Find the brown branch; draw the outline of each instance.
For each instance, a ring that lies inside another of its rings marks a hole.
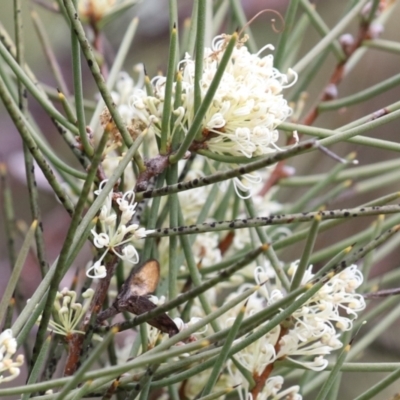
[[[106,81],[108,76],[109,72],[109,71],[106,60],[104,48],[104,40],[102,32],[98,30],[96,24],[91,24],[91,26],[93,30],[94,35],[93,46],[96,51],[100,57],[99,63],[101,72]]]
[[[67,358],[64,369],[64,376],[72,376],[79,366],[80,365],[80,361],[82,345],[84,340],[84,335],[77,333],[67,336],[68,349],[68,353]]]
[[[315,120],[319,114],[318,108],[320,103],[332,99],[332,93],[331,89],[332,87],[336,88],[340,84],[344,77],[344,72],[346,64],[350,58],[355,52],[359,48],[361,47],[363,41],[369,39],[369,34],[370,22],[363,20],[360,24],[357,36],[357,38],[352,45],[341,44],[346,55],[346,58],[338,63],[335,68],[324,90],[319,101],[312,110],[308,113],[304,119],[303,124],[306,125],[312,125]]]
[[[90,306],[90,310],[81,330],[85,332],[85,336],[79,333],[75,333],[67,337],[68,345],[68,354],[64,370],[64,376],[71,376],[77,369],[80,365],[82,357],[84,356],[87,349],[84,348],[84,342],[89,342],[94,331],[94,326],[97,315],[102,308],[103,304],[106,299],[110,282],[118,262],[118,258],[114,253],[106,256],[105,266],[107,271],[106,277],[100,280],[99,284],[97,286]]]
[[[274,367],[274,363],[270,363],[272,364],[268,364],[259,376],[253,376],[253,377],[255,381],[255,385],[252,389],[251,391],[252,397],[253,400],[256,400],[258,395],[262,390]],[[280,350],[280,339],[287,333],[288,329],[286,328],[281,327],[281,330],[278,338],[276,342],[274,347],[276,355],[277,354],[278,354]]]
[[[169,154],[167,155],[158,155],[149,160],[145,160],[145,165],[146,169],[138,176],[137,182],[135,188],[135,193],[139,192],[146,191],[149,184],[154,177],[160,174],[168,167],[169,163]]]
[[[356,39],[352,45],[341,44],[346,55],[346,58],[337,64],[329,80],[320,97],[320,99],[304,118],[303,124],[309,126],[313,124],[319,114],[318,108],[320,103],[326,101],[330,100],[334,97],[333,93],[344,77],[344,72],[346,64],[350,58],[359,47],[361,47],[363,41],[369,39],[369,34],[370,22],[363,20],[360,25]],[[285,160],[278,163],[264,186],[259,193],[259,195],[263,196],[275,185],[279,182],[279,180],[287,176],[284,171],[284,166],[287,160]],[[288,144],[293,143],[293,138],[288,140]]]
[[[285,167],[285,161],[287,160],[283,160],[279,162],[278,162],[271,174],[258,194],[260,196],[265,196],[271,188],[277,184],[280,180],[281,179],[286,178],[291,175],[287,173],[287,169]]]
[[[221,253],[221,257],[222,256],[228,251],[232,244],[235,236],[235,232],[234,231],[230,231],[219,243],[218,247]]]

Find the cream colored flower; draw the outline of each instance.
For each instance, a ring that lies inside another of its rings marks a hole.
[[[254,376],[260,376],[267,366],[280,359],[285,358],[315,371],[320,371],[326,368],[328,363],[325,356],[342,347],[342,343],[339,339],[341,332],[352,329],[353,320],[365,306],[364,297],[354,292],[362,283],[363,277],[356,265],[352,265],[333,277],[313,296],[292,314],[291,318],[286,321],[287,326],[285,330],[279,325],[236,354],[237,360]],[[247,300],[246,317],[254,314],[273,304],[285,296],[279,289],[262,286],[258,292],[253,295]],[[226,327],[231,326],[242,305],[238,305],[227,313],[220,317],[220,322]],[[229,363],[229,369],[233,385],[242,383],[245,393],[247,389],[247,381],[241,378],[239,370],[233,365]],[[255,271],[255,279],[258,284],[265,282],[268,272],[267,268],[258,267]],[[302,284],[309,282],[315,276],[309,267],[306,272]],[[248,287],[243,285],[236,293],[231,293],[226,299],[226,303]],[[290,393],[298,397],[298,388],[293,387],[281,393]],[[295,262],[290,266],[293,274],[299,264]],[[265,389],[265,394],[273,394]]]
[[[74,333],[85,333],[76,329],[77,325],[79,324],[89,308],[91,300],[94,294],[94,290],[90,288],[85,291],[82,295],[83,300],[83,304],[76,302],[77,294],[76,292],[65,287],[62,291],[57,293],[54,303],[54,308],[53,319],[50,320],[48,330],[53,331],[60,335],[67,336]],[[41,315],[38,320],[38,323],[41,319]]]
[[[83,22],[89,22],[87,23],[95,24],[114,11],[116,11],[118,7],[128,3],[128,0],[78,0],[78,9],[79,15]]]
[[[119,220],[115,211],[112,206],[112,192],[109,193],[104,204],[101,209],[99,215],[100,233],[95,229],[90,230],[93,236],[93,243],[97,248],[105,250],[99,259],[86,272],[87,276],[93,278],[104,278],[106,275],[106,269],[101,263],[105,256],[110,251],[116,255],[122,260],[135,264],[139,262],[139,256],[137,251],[132,242],[132,241],[146,237],[148,231],[131,222],[132,218],[136,211],[137,203],[134,202],[134,191],[127,191],[116,201],[119,208]],[[106,182],[105,180],[99,185],[99,190],[95,191],[96,196],[100,193]]]
[[[7,329],[0,334],[0,383],[8,382],[14,379],[19,376],[20,372],[19,366],[20,368],[24,362],[24,356],[20,354],[13,360],[12,358],[15,353],[17,349],[17,340],[13,337],[13,333],[11,329]],[[4,372],[8,372],[6,376],[3,376]]]
[[[273,45],[267,45],[255,54],[251,54],[242,40],[235,48],[213,100],[203,120],[201,128],[203,146],[216,153],[237,156],[245,156],[249,158],[275,151],[278,138],[277,126],[290,116],[292,111],[280,92],[292,85],[297,78],[296,74],[290,69],[288,75],[283,74],[273,67],[273,58],[272,54],[261,56],[266,49],[273,50]],[[166,77],[157,77],[153,79],[154,96],[148,96],[144,91],[136,92],[131,101],[134,119],[151,128],[156,134],[160,134],[165,95]],[[194,84],[195,62],[188,55],[180,62],[179,67],[182,74],[182,87],[181,106],[174,110],[176,119],[172,135],[181,129],[185,134],[193,122],[195,113],[194,106]],[[204,52],[203,71],[201,83],[201,95],[204,99],[223,56],[229,36],[221,35],[214,38],[212,48],[206,48]]]

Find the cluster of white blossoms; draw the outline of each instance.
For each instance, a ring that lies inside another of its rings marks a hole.
[[[62,291],[57,293],[54,303],[54,311],[53,316],[54,320],[50,320],[49,323],[48,330],[53,331],[57,334],[67,336],[74,333],[85,333],[75,329],[86,313],[89,307],[94,294],[94,290],[90,288],[83,292],[82,296],[84,300],[83,304],[76,302],[77,294],[76,292],[65,287]],[[38,322],[42,319],[39,316]]]
[[[0,383],[7,382],[12,380],[19,376],[20,372],[20,368],[24,362],[24,356],[20,354],[13,361],[12,356],[16,353],[17,347],[17,340],[13,337],[13,333],[11,329],[7,329],[0,334]],[[4,376],[4,372],[8,372],[6,376]]]
[[[115,10],[122,7],[124,4],[129,2],[129,0],[78,0],[78,9],[79,15],[83,22],[87,22],[92,24],[100,21]]]
[[[110,12],[114,6],[117,0],[78,0],[78,10],[80,17],[83,21],[87,21],[96,22],[102,19],[106,13]]]
[[[362,295],[354,292],[362,283],[363,277],[356,265],[351,265],[343,271],[332,277],[320,290],[293,313],[283,326],[279,325],[244,349],[235,355],[237,359],[254,377],[259,377],[266,367],[281,359],[288,359],[307,368],[317,371],[325,369],[328,363],[324,357],[343,345],[339,339],[341,332],[350,330],[358,313],[365,308],[365,302]],[[245,315],[250,316],[266,308],[284,297],[283,292],[277,289],[269,290],[264,286],[248,299]],[[278,376],[268,378],[260,398],[266,399],[273,395],[280,398],[289,393],[296,399],[301,399],[296,385],[278,394],[283,382],[283,378]],[[240,395],[242,399],[248,399],[249,390],[247,381],[243,379],[239,370],[232,364],[228,364],[229,370],[232,380],[232,384],[241,384]],[[265,282],[268,271],[260,267],[255,270],[255,279],[258,284]],[[227,327],[233,322],[239,306],[222,317],[223,322]],[[310,282],[314,276],[311,271],[312,266],[306,272],[302,284]],[[291,273],[295,272],[298,262],[291,264]],[[228,301],[235,297],[238,293],[233,293],[225,300]]]
[[[282,90],[290,86],[296,81],[297,77],[293,70],[289,70],[290,76],[283,74],[273,67],[273,55],[260,56],[267,49],[273,49],[273,45],[267,45],[255,54],[251,54],[244,43],[246,39],[242,39],[236,46],[212,102],[205,116],[201,127],[202,139],[206,148],[215,153],[237,156],[253,157],[276,151],[276,142],[278,138],[277,126],[291,115],[292,111],[281,94]],[[152,80],[154,92],[151,96],[143,90],[136,91],[130,99],[135,125],[150,126],[150,131],[160,135],[165,96],[166,78],[159,76]],[[176,117],[173,133],[177,131],[187,132],[193,121],[195,113],[194,104],[195,62],[187,55],[178,65],[182,75],[182,93],[179,107],[173,111]],[[211,48],[206,48],[204,52],[203,71],[201,82],[201,95],[203,99],[214,77],[230,36],[221,35],[214,38]]]
[[[87,271],[87,276],[93,278],[104,278],[106,275],[106,269],[102,262],[107,253],[111,252],[118,256],[121,260],[136,264],[139,260],[139,256],[136,249],[132,243],[133,240],[145,238],[148,232],[137,224],[132,223],[132,217],[134,216],[137,204],[134,201],[135,195],[133,191],[127,191],[120,197],[116,199],[119,210],[118,216],[112,206],[113,196],[112,190],[107,196],[106,200],[100,210],[98,226],[100,226],[100,233],[93,229],[91,230],[94,245],[100,249],[105,249],[101,256]],[[107,181],[103,181],[99,186],[99,190],[93,192],[97,195],[99,195]]]
[[[205,267],[210,266],[221,261],[222,258],[220,249],[219,248],[219,243],[220,239],[217,233],[207,232],[197,236],[192,246],[192,250],[194,255],[195,262]]]
[[[116,105],[119,113],[126,124],[130,124],[130,123],[134,116],[133,109],[129,105],[131,97],[135,95],[136,92],[140,92],[143,87],[145,77],[144,72],[144,68],[142,64],[136,64],[133,69],[138,74],[136,83],[130,76],[127,72],[121,71],[118,76],[114,89],[111,94],[114,102]]]

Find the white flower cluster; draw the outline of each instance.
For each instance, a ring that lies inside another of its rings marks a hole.
[[[277,126],[293,113],[281,94],[282,90],[292,85],[298,76],[290,69],[289,74],[293,76],[292,82],[288,83],[288,76],[279,72],[273,65],[273,55],[268,55],[261,58],[260,54],[266,49],[273,49],[272,45],[267,45],[256,54],[251,54],[241,40],[235,48],[213,100],[204,118],[201,129],[202,139],[210,151],[220,154],[251,157],[275,151],[278,137]],[[151,97],[144,91],[136,91],[131,100],[134,120],[150,127],[156,134],[160,134],[165,95],[166,78],[160,76],[153,79],[154,93]],[[178,66],[182,73],[182,88],[181,105],[173,111],[176,117],[174,132],[180,130],[186,133],[191,125],[195,114],[194,105],[194,61],[188,55]],[[201,95],[203,99],[209,88],[225,50],[229,37],[225,35],[214,37],[212,48],[205,48],[203,70],[201,82]]]
[[[257,400],[277,400],[281,399],[283,400],[287,399],[294,400],[302,400],[302,396],[299,392],[300,388],[297,384],[283,390],[282,389],[284,382],[284,377],[277,375],[279,376],[273,376],[267,379],[262,389],[257,396]],[[241,386],[245,385],[243,391],[239,385],[238,389],[240,400],[253,400],[253,397],[244,381]],[[232,361],[230,359],[228,362],[228,369],[231,377],[236,381],[240,381],[241,379],[240,373],[238,371],[233,365]],[[261,348],[253,349],[261,352],[265,349]]]
[[[222,258],[220,249],[219,248],[219,237],[217,233],[207,232],[196,236],[192,249],[196,263],[201,265],[205,267],[210,266],[221,261]]]
[[[16,353],[17,347],[17,340],[13,337],[13,333],[11,329],[7,329],[0,334],[0,383],[7,382],[12,380],[19,376],[20,372],[20,368],[24,362],[24,356],[20,354],[13,361],[12,356]],[[8,372],[7,376],[2,375],[4,372]]]
[[[279,325],[255,342],[238,353],[237,360],[255,376],[260,376],[267,366],[280,359],[289,359],[294,362],[316,371],[320,371],[326,368],[328,361],[323,357],[342,347],[342,343],[339,339],[340,333],[352,329],[352,319],[357,318],[357,313],[365,308],[365,302],[363,296],[354,292],[362,283],[363,277],[356,265],[352,265],[333,277],[313,296],[300,308],[294,312],[289,320],[285,322],[285,327]],[[264,309],[285,296],[278,288],[270,291],[262,286],[259,292],[249,298],[246,310],[246,315],[251,315]],[[284,379],[278,376],[269,378],[282,380],[278,386],[271,380],[271,388],[267,383],[260,398],[266,398],[270,395],[282,396],[274,394],[272,387],[281,387]],[[229,369],[234,385],[242,381],[240,372],[230,363]],[[255,270],[255,279],[258,284],[264,282],[267,271],[260,267]],[[313,277],[310,266],[306,273],[302,284],[309,282]],[[234,319],[234,313],[224,317],[225,326],[231,324]],[[291,393],[296,393],[295,399],[302,399],[297,393],[299,387],[291,387]],[[249,391],[244,379],[242,385],[245,391]],[[297,263],[293,263],[291,267],[293,273],[297,267]],[[238,294],[234,293],[229,296],[227,301]],[[308,360],[311,355],[312,360]],[[281,393],[289,394],[285,391]]]
[[[78,0],[78,11],[80,16],[84,21],[88,20],[92,22],[97,21],[102,19],[105,14],[111,11],[115,4],[117,0]]]
[[[94,290],[89,288],[82,295],[84,300],[83,304],[77,303],[76,300],[77,295],[75,291],[64,288],[62,291],[57,293],[54,303],[54,311],[53,316],[56,320],[50,320],[48,329],[60,335],[67,336],[74,333],[85,333],[75,329],[87,311],[94,294]],[[37,320],[40,321],[41,317]]]
[[[78,0],[78,10],[80,18],[83,22],[87,22],[92,24],[101,21],[105,17],[122,7],[124,3],[128,5],[130,2],[130,0]]]
[[[99,221],[101,232],[99,233],[94,229],[91,230],[94,245],[100,249],[106,249],[101,256],[87,271],[87,276],[93,278],[104,278],[106,275],[106,269],[102,262],[107,253],[111,251],[121,259],[129,262],[135,264],[139,262],[139,256],[132,242],[133,240],[144,238],[148,232],[143,228],[139,228],[139,225],[131,223],[132,218],[135,213],[137,203],[134,203],[134,191],[128,191],[116,200],[120,213],[118,216],[112,206],[113,192],[109,193],[104,204],[100,210]],[[103,181],[99,186],[99,190],[94,192],[98,196],[107,181]]]
[[[115,85],[115,89],[111,93],[114,101],[117,106],[118,111],[126,124],[130,124],[131,121],[134,116],[133,109],[129,106],[130,98],[139,90],[139,94],[144,84],[144,68],[142,64],[138,64],[134,66],[134,71],[138,73],[138,78],[136,83],[129,75],[129,74],[123,71],[119,73],[118,79]]]
[[[277,400],[281,399],[300,400],[302,399],[302,395],[298,393],[301,388],[297,385],[293,386],[281,391],[284,381],[283,377],[279,376],[275,376],[268,379],[267,380],[263,389],[257,397],[258,400],[267,400],[272,398]]]
[[[143,130],[141,126],[137,126],[132,122],[133,118],[133,112],[130,104],[130,99],[137,91],[141,91],[144,84],[145,77],[143,64],[136,64],[133,69],[137,76],[136,82],[131,78],[127,72],[121,71],[118,76],[114,89],[111,93],[113,100],[120,115],[129,133],[134,141]],[[107,130],[109,134],[109,138],[106,146],[103,152],[103,159],[101,164],[106,177],[110,177],[114,172],[121,160],[122,155],[125,150],[121,134],[114,123],[108,108],[104,108],[100,116],[100,123],[103,129]],[[131,168],[126,168],[123,174],[123,182],[124,188],[130,188],[134,186],[136,182],[136,178]],[[146,145],[146,149],[150,151],[146,156],[153,156],[159,153],[156,142],[153,137],[146,135],[145,139]],[[100,135],[100,130],[96,132]]]

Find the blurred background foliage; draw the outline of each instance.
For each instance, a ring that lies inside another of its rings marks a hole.
[[[111,64],[127,25],[135,17],[139,18],[138,30],[125,63],[124,70],[134,75],[133,68],[136,63],[144,63],[149,77],[165,70],[168,56],[169,27],[168,0],[144,0],[126,12],[121,17],[107,25],[104,31],[106,61]],[[29,14],[34,10],[38,13],[45,26],[69,87],[72,92],[72,79],[69,30],[62,18],[28,0],[23,0],[23,17],[25,26],[26,60],[41,82],[55,89],[56,84],[37,37]],[[25,178],[21,140],[10,118],[0,103],[0,157],[9,167],[16,218],[21,221],[30,221],[30,215]],[[394,75],[399,72],[399,55],[368,48],[361,61],[345,78],[338,87],[339,98],[358,92]],[[69,217],[58,203],[37,168],[45,239],[51,262],[58,254],[68,227]],[[386,92],[354,106],[321,114],[314,125],[329,129],[334,129],[397,101],[400,97],[400,87],[396,86]],[[400,343],[397,332],[400,327],[400,322],[381,337],[361,358],[365,361],[399,361]],[[30,95],[29,106],[47,139],[59,156],[72,164],[76,162],[50,120]],[[331,148],[342,157],[355,150],[360,165],[396,158],[398,153],[347,143],[341,143]],[[294,165],[298,174],[312,174],[329,171],[336,163],[321,153],[315,152],[296,158]],[[342,399],[351,399],[385,375],[379,374],[348,373],[342,381]],[[328,207],[337,208],[355,206],[387,193],[400,190],[400,181],[387,187],[380,187],[368,193],[352,196],[352,187]],[[370,225],[374,217],[350,221],[319,237],[317,249],[338,241]],[[255,40],[259,48],[268,43],[276,44],[280,33],[273,30],[270,14],[266,13],[257,18],[251,25]],[[306,108],[310,108],[317,100],[336,64],[334,57],[330,55],[316,75],[308,93]],[[316,0],[318,11],[329,27],[339,20],[348,0]],[[288,1],[242,0],[248,20],[262,9],[273,9],[284,15]],[[26,266],[21,278],[22,292],[28,299],[41,279],[37,266],[33,259]],[[380,39],[400,41],[400,7],[395,7]],[[400,138],[398,120],[374,130],[369,131],[367,135],[396,142]],[[8,281],[9,265],[3,229],[0,233],[0,293]],[[400,267],[400,249],[395,249],[390,255],[374,266],[373,275],[378,276],[385,271]],[[2,0],[0,7],[0,21],[8,32],[13,33],[13,1]],[[321,38],[310,25],[302,38],[301,52],[305,55]],[[85,63],[83,69],[84,92],[87,99],[94,99],[98,96],[96,87]],[[190,15],[193,2],[189,0],[178,0],[180,28]],[[284,202],[301,195],[306,190],[289,187],[279,191],[280,200]],[[386,389],[379,398],[386,399],[400,391],[400,382]],[[294,246],[288,259],[295,259],[300,253],[298,246]],[[355,34],[358,27],[355,21],[346,31]],[[77,261],[85,263],[89,256],[89,249]],[[235,27],[225,26],[225,32],[230,33]]]

